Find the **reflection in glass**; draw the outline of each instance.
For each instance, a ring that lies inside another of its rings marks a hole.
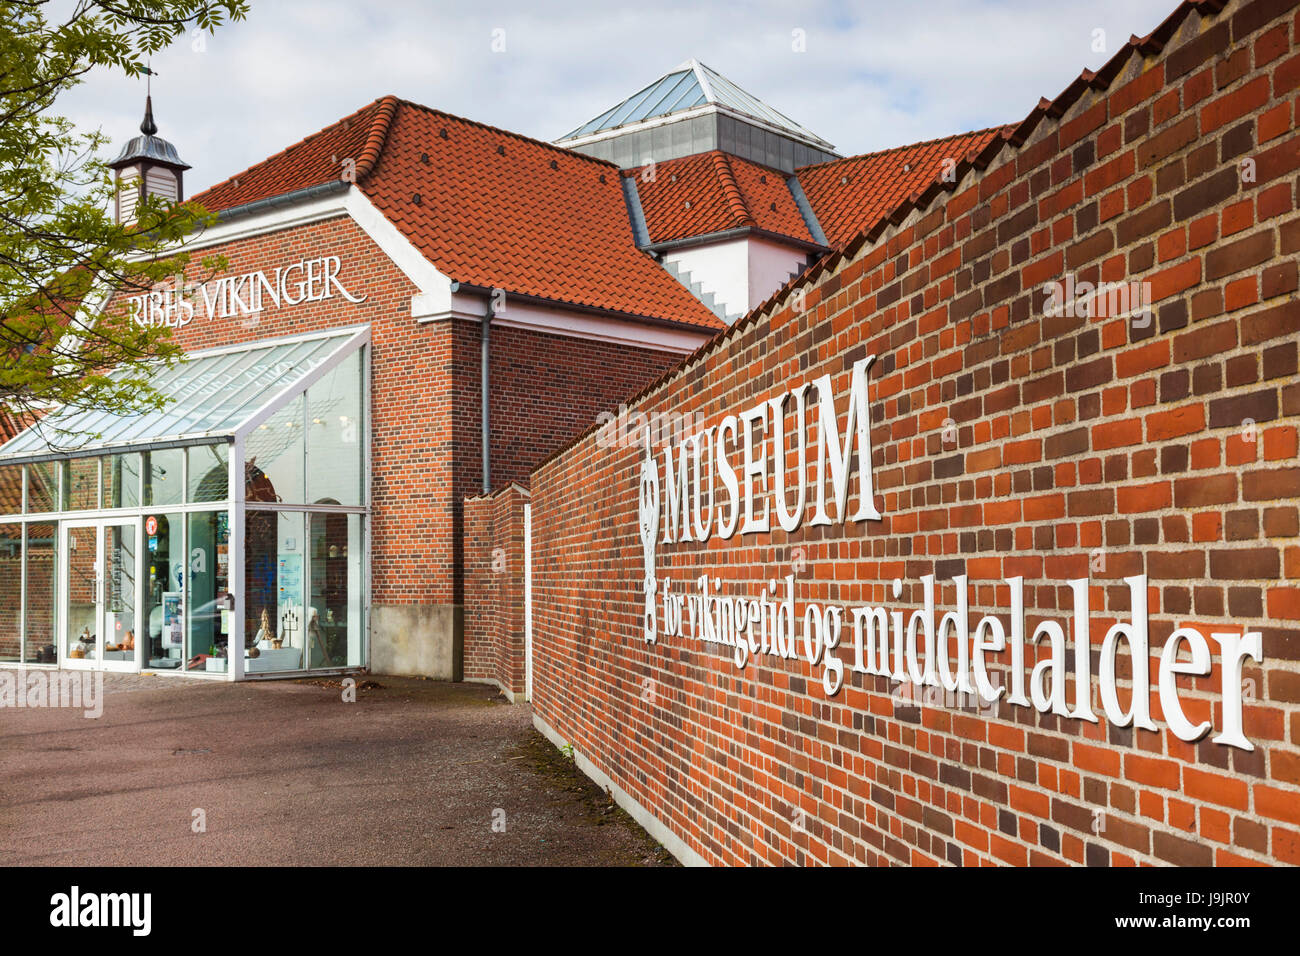
[[[188,646],[186,651],[187,669],[224,672],[227,668],[228,636],[230,630],[229,563],[229,517],[226,511],[192,513],[188,516],[187,571],[185,578]]]
[[[254,647],[249,649],[246,672],[301,669],[308,622],[305,612],[305,515],[297,512],[248,511],[245,518],[245,633],[253,635]]]
[[[140,480],[141,456],[137,453],[109,455],[104,459],[103,470],[103,508],[132,508],[139,506],[141,487]]]
[[[57,659],[55,647],[57,622],[55,610],[57,601],[56,546],[57,525],[53,523],[28,523],[26,529],[25,554],[25,635],[24,656],[27,663],[55,663]]]
[[[22,527],[21,523],[2,523],[0,527],[0,661],[17,663],[21,658],[21,642]]]
[[[56,462],[38,462],[26,466],[27,480],[27,513],[42,513],[57,511],[59,470],[61,470]]]
[[[136,658],[136,586],[138,570],[137,530],[135,524],[122,525],[108,525],[103,528],[104,553],[103,558],[103,641],[102,652],[104,661],[133,662]]]
[[[187,500],[192,503],[227,501],[229,497],[229,473],[228,466],[229,444],[222,443],[192,446],[188,450],[188,476],[189,492]]]
[[[362,360],[363,350],[358,350],[307,390],[307,445],[308,485],[307,500],[311,503],[329,502],[350,505],[363,505],[363,421]]]
[[[310,598],[307,614],[307,668],[354,666],[362,664],[361,561],[361,515],[314,513],[309,515],[311,544],[310,551]]]
[[[96,659],[98,651],[98,596],[99,592],[98,573],[98,529],[94,527],[74,527],[67,530],[67,567],[68,581],[64,617],[66,624],[66,644],[62,653],[67,660]]]
[[[156,514],[157,533],[145,536],[146,563],[145,567],[143,609],[144,630],[148,636],[148,643],[144,650],[145,665],[152,670],[179,670],[184,662],[183,592],[184,518],[180,513]]]
[[[276,501],[304,503],[305,440],[303,433],[304,397],[300,395],[284,408],[250,432],[246,440],[245,459],[247,501]]]
[[[77,458],[64,462],[63,494],[65,510],[94,510],[99,508],[99,458]]]
[[[23,465],[0,465],[0,514],[20,514],[23,509]]]
[[[184,490],[183,483],[183,462],[185,451],[180,448],[172,448],[144,452],[144,488],[145,504],[154,506],[177,504],[182,503]]]

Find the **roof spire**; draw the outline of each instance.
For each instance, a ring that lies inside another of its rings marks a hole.
[[[157,127],[152,115],[151,92],[151,80],[154,73],[150,62],[141,70],[146,76],[146,102],[145,115],[140,127],[141,132],[148,136],[154,136],[157,132]]]
[[[154,136],[157,132],[157,127],[153,117],[152,110],[151,95],[147,94],[144,118],[140,126],[141,132],[148,136]]]

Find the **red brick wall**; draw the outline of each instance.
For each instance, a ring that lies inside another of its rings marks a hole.
[[[26,661],[35,661],[42,648],[55,642],[54,633],[57,574],[55,557],[57,529],[54,523],[27,523],[26,528],[26,642]]]
[[[525,691],[524,580],[524,508],[529,500],[528,492],[513,483],[492,495],[465,499],[465,561],[466,577],[464,677],[470,680],[493,681],[511,694],[522,695]]]
[[[602,412],[617,409],[618,403],[631,396],[678,364],[682,358],[679,354],[557,336],[524,329],[494,326],[491,332],[491,375],[492,485],[495,490],[511,480],[526,483],[530,472],[545,458],[593,424]],[[474,392],[472,433],[478,455],[478,392]]]
[[[738,671],[726,650],[679,637],[643,640],[637,497],[640,450],[605,447],[593,432],[533,474],[535,713],[707,861],[718,863],[1215,864],[1300,861],[1300,576],[1296,263],[1300,19],[1288,3],[1229,4],[1216,16],[1192,12],[1161,48],[1138,53],[1104,89],[1086,89],[1057,119],[1047,115],[1027,138],[811,278],[803,303],[791,294],[722,338],[638,404],[643,413],[695,412],[704,427],[826,373],[832,375],[843,417],[851,362],[875,353],[869,379],[877,500],[884,519],[658,546],[658,570],[679,588],[705,571],[729,593],[754,594],[763,582],[797,571],[797,603],[878,604],[910,612],[921,603],[920,575],[936,573],[938,608],[955,606],[954,573],[972,578],[970,615],[1008,615],[1007,576],[1024,576],[1028,634],[1043,619],[1069,620],[1068,578],[1090,577],[1092,674],[1105,629],[1130,613],[1126,576],[1147,574],[1153,676],[1165,638],[1177,627],[1262,634],[1263,664],[1246,663],[1244,726],[1255,750],[1178,740],[1150,695],[1158,732],[1109,725],[1103,713],[1097,725],[1000,703],[992,713],[894,700],[889,679],[846,671],[846,687],[829,699],[808,663],[764,657]],[[1147,280],[1155,303],[1153,322],[1044,315],[1043,282]],[[1188,713],[1222,720],[1218,653],[1211,674],[1179,683]],[[896,576],[907,583],[898,600],[885,590]],[[995,656],[1005,685],[1008,655]]]

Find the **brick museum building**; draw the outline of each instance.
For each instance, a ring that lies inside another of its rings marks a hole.
[[[167,406],[131,417],[61,407],[0,445],[0,660],[10,667],[140,671],[216,681],[358,670],[484,681],[533,706],[534,721],[682,861],[708,863],[1300,864],[1300,330],[1296,254],[1300,246],[1300,16],[1294,2],[1198,0],[1006,125],[852,157],[703,64],[689,61],[549,144],[388,95],[193,197],[219,219],[187,246],[226,263],[143,293],[107,292],[95,305],[169,327],[188,359],[154,376]],[[142,194],[184,199],[185,149],[160,137],[152,110],[115,162],[123,222]]]

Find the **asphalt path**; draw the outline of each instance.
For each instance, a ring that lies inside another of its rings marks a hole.
[[[247,865],[660,865],[671,862],[665,853],[533,729],[528,705],[507,703],[492,687],[380,676],[364,678],[380,686],[356,691],[356,702],[346,702],[338,682],[205,682],[140,675],[106,675],[102,717],[87,719],[79,709],[0,709],[0,865],[116,866]]]

